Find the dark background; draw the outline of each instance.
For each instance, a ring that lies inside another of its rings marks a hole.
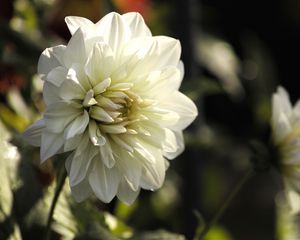
[[[121,12],[138,11],[142,13],[154,34],[164,34],[178,38],[182,45],[182,56],[186,72],[182,87],[182,91],[191,96],[198,106],[199,115],[195,122],[186,131],[187,150],[172,163],[168,175],[169,182],[176,190],[177,197],[171,196],[165,209],[156,206],[157,199],[150,192],[142,192],[138,206],[125,222],[139,230],[150,230],[161,228],[184,234],[190,240],[194,235],[198,222],[195,211],[200,212],[205,219],[210,219],[232,189],[251,165],[251,141],[255,140],[263,144],[268,144],[270,140],[270,129],[269,124],[271,95],[279,84],[285,86],[294,102],[300,97],[298,83],[300,44],[300,1],[296,0],[246,0],[242,1],[234,0],[174,0],[112,1],[84,0],[69,1],[58,0],[46,4],[42,1],[27,0],[25,4],[34,10],[34,24],[18,31],[11,27],[11,23],[14,18],[26,19],[31,15],[15,6],[18,1],[2,0],[0,10],[0,92],[1,108],[8,108],[6,94],[13,88],[19,89],[27,102],[36,112],[40,111],[39,107],[33,104],[31,95],[32,79],[40,52],[46,47],[68,40],[70,36],[63,21],[64,16],[71,15],[86,16],[95,22],[108,12],[113,10]],[[259,172],[249,180],[219,221],[219,226],[235,240],[265,240],[278,239],[278,207],[274,202],[281,190],[281,179],[275,169]],[[237,76],[243,89],[243,94],[237,98],[225,91],[220,78],[208,67],[199,61],[197,47],[206,35],[212,36],[219,41],[225,42],[230,46],[240,66]],[[2,110],[0,117],[15,132],[21,131],[22,127],[11,126]],[[117,200],[109,205],[101,207],[114,213],[118,205]],[[30,36],[29,30],[39,29],[39,37]]]

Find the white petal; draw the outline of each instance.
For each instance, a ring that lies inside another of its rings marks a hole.
[[[65,17],[65,21],[71,34],[73,35],[78,29],[78,28],[82,28],[82,30],[88,30],[93,28],[94,27],[94,23],[90,21],[90,20],[83,17],[73,16],[67,16],[69,17]]]
[[[109,140],[106,140],[106,141],[105,145],[100,145],[99,148],[100,157],[103,162],[107,168],[112,168],[114,166],[116,161],[115,160]]]
[[[179,69],[181,76],[180,78],[183,79],[184,75],[184,71],[185,73],[184,69],[184,65],[182,61],[180,60],[177,66],[178,70]]]
[[[139,188],[141,175],[142,169],[139,159],[137,159],[131,154],[124,150],[118,150],[116,154],[118,155],[117,164],[120,171],[124,176],[125,179],[133,191],[138,191]]]
[[[279,118],[281,114],[285,114],[288,118],[291,115],[292,111],[292,107],[290,101],[289,96],[287,92],[283,87],[279,86],[276,93],[272,95],[272,123],[275,124],[276,124],[276,122]]]
[[[193,122],[196,117],[198,113],[196,105],[186,96],[180,92],[176,91],[175,91],[163,102],[160,105],[160,109],[164,109],[177,114],[178,116],[178,120],[176,124],[170,125],[168,127],[173,130],[178,131],[180,131],[184,129]]]
[[[289,179],[285,178],[284,177],[285,188],[285,192],[287,200],[289,205],[291,215],[292,214],[296,214],[300,212],[300,197],[299,192],[295,191],[292,184],[290,184]]]
[[[59,66],[55,68],[54,68],[47,74],[46,81],[47,81],[53,84],[57,87],[60,87],[61,85],[65,80],[67,76],[68,71],[65,67]]]
[[[110,136],[114,143],[118,146],[124,149],[129,152],[133,152],[133,150],[132,146],[131,146],[123,139],[121,135],[117,135],[111,134]]]
[[[182,131],[174,132],[168,129],[165,129],[166,135],[166,140],[164,141],[163,148],[164,153],[163,154],[166,158],[171,159],[173,159],[179,155],[184,151],[184,141]]]
[[[131,187],[129,186],[127,181],[123,180],[120,183],[117,194],[117,197],[123,202],[128,205],[131,205],[136,199],[140,191],[140,187],[137,191],[133,191]]]
[[[128,68],[131,70],[130,75],[132,77],[141,75],[155,70],[159,70],[170,66],[177,67],[179,62],[181,51],[181,47],[179,41],[173,38],[162,36],[158,37],[153,37],[137,38],[132,40],[125,45],[122,54],[123,58],[127,60]]]
[[[23,138],[30,144],[34,146],[40,146],[41,144],[41,136],[42,132],[45,128],[45,124],[43,119],[40,119],[32,125],[26,129],[26,130],[23,134]]]
[[[179,120],[180,116],[175,112],[166,112],[166,109],[162,109],[157,107],[153,107],[152,109],[147,109],[152,111],[145,112],[143,113],[149,120],[150,121],[160,125],[160,128],[169,128],[173,130],[174,126],[176,126],[176,125]]]
[[[94,105],[98,103],[97,102],[94,97],[94,92],[91,88],[85,95],[84,100],[83,98],[83,103],[82,103],[84,107],[89,107]]]
[[[140,136],[151,136],[150,132],[148,130],[147,131],[145,127],[138,123],[137,122],[134,126],[130,126],[135,128],[133,129],[138,133],[142,135]]]
[[[99,42],[94,44],[92,51],[87,60],[87,62],[85,66],[85,71],[86,73],[89,77],[93,85],[94,86],[95,86],[99,83],[105,79],[109,77],[113,69],[114,63],[114,55],[109,45],[106,44],[102,42]]]
[[[65,100],[70,100],[77,99],[81,100],[83,99],[85,95],[85,91],[83,87],[80,83],[76,76],[73,72],[75,70],[71,69],[70,69],[66,78],[66,79],[61,85],[59,92],[60,97]]]
[[[71,38],[66,47],[64,55],[64,63],[67,68],[71,68],[75,63],[84,65],[86,58],[86,52],[85,45],[84,34],[81,29],[82,28],[78,28],[78,29]]]
[[[145,121],[145,122],[140,123],[140,127],[136,130],[139,131],[137,132],[146,130],[146,133],[140,135],[139,137],[148,143],[152,145],[158,147],[156,148],[161,148],[164,140],[165,138],[165,132],[162,127],[158,125],[153,122],[149,121]]]
[[[291,131],[293,123],[293,119],[294,121],[296,120],[294,115],[292,111],[292,107],[289,98],[288,94],[284,88],[280,87],[278,87],[278,89],[276,93],[272,95],[272,113],[271,122],[273,129],[273,133],[275,140],[276,143],[278,143]]]
[[[81,150],[81,154],[80,154],[76,156],[76,152],[71,162],[69,177],[70,179],[70,185],[71,187],[76,185],[83,181],[86,176],[92,161],[98,161],[97,150],[94,146],[88,144],[87,148]],[[95,158],[95,159],[92,158],[96,157]]]
[[[52,133],[46,130],[45,129],[42,133],[41,144],[41,148],[40,153],[41,161],[43,162],[48,159],[59,151],[62,146],[63,146],[64,140],[63,136],[60,134],[58,134]]]
[[[116,53],[121,47],[129,38],[130,36],[130,32],[129,28],[125,23],[122,17],[118,13],[112,12],[103,17],[100,21],[96,23],[97,33],[101,36],[102,36],[104,41],[108,44],[109,44],[112,50]]]
[[[82,135],[75,135],[74,137],[69,139],[65,140],[64,147],[64,152],[72,151],[72,150],[76,149],[81,142],[82,138]]]
[[[38,64],[38,72],[41,78],[44,80],[48,73],[53,69],[59,66],[62,66],[63,57],[66,46],[62,45],[59,45],[54,47],[45,49],[42,53],[39,59]]]
[[[58,102],[62,100],[59,96],[59,88],[54,85],[54,84],[47,82],[45,82],[43,88],[43,99],[46,105],[47,106],[54,103]]]
[[[122,105],[114,103],[110,98],[104,97],[100,95],[99,94],[96,98],[96,102],[97,101],[99,106],[111,111],[115,111],[123,107],[122,106]]]
[[[298,116],[299,118],[300,112],[300,99],[295,103],[294,108],[294,114],[295,112]]]
[[[89,111],[91,118],[92,118],[96,120],[105,122],[110,123],[114,121],[112,117],[104,110],[100,107],[96,106],[94,106],[90,108],[90,113]]]
[[[126,82],[122,82],[120,83],[112,84],[109,89],[111,91],[123,91],[130,90],[132,88],[133,84],[133,83]]]
[[[127,76],[126,71],[130,71],[131,76],[140,76],[151,71],[157,70],[161,67],[155,68],[156,59],[153,61],[149,61],[152,59],[147,57],[157,48],[157,42],[151,37],[147,37],[145,38],[136,38],[132,40],[125,44],[122,50],[122,55],[120,67],[115,71],[120,72],[125,72]]]
[[[140,37],[152,36],[151,32],[145,23],[143,18],[139,13],[135,12],[128,12],[130,13],[123,14],[122,17],[128,25],[131,31],[131,38]]]
[[[135,137],[131,136],[127,138],[128,145],[129,143],[133,148],[135,150],[135,154],[138,154],[139,156],[140,157],[136,156],[136,158],[143,158],[143,160],[148,161],[151,163],[152,163],[156,162],[155,157],[150,150],[153,146],[150,146],[149,148],[149,142],[144,141],[144,139],[140,137]],[[163,138],[162,138],[158,140],[156,139],[159,143],[160,144],[163,140]],[[162,128],[161,131],[163,132]],[[153,145],[155,146],[157,145]],[[159,144],[159,148],[160,146]]]
[[[164,36],[157,36],[153,38],[158,42],[159,49],[158,50],[158,57],[159,61],[160,62],[156,63],[162,67],[167,66],[177,66],[180,59],[181,53],[181,46],[179,41],[173,38]]]
[[[125,93],[121,91],[108,91],[103,94],[103,95],[108,98],[122,98],[120,99],[124,98],[128,98],[128,95]],[[122,100],[126,102],[123,103],[125,103],[127,102],[124,100]]]
[[[290,112],[292,108],[290,101],[288,92],[282,87],[280,85],[277,90],[277,93],[281,99],[282,109],[283,110],[287,112]]]
[[[88,77],[85,72],[85,68],[83,64],[78,64],[74,63],[76,64],[72,64],[71,68],[69,70],[68,74],[68,78],[75,80],[80,83],[80,85],[84,88],[86,92],[90,90],[92,87],[92,85]]]
[[[129,137],[127,139],[129,144],[137,151],[132,154],[124,152],[130,156],[135,156],[135,158],[131,157],[132,160],[133,160],[138,159],[138,163],[142,164],[142,172],[140,186],[144,187],[142,188],[153,190],[159,188],[162,184],[164,180],[165,172],[165,166],[164,162],[165,160],[162,156],[160,149],[149,144],[148,144],[140,139],[133,139],[132,141],[128,141]],[[117,162],[122,164],[121,160],[127,159],[126,163],[129,164],[129,162],[126,156],[121,155],[119,151],[117,152],[115,151],[119,158]],[[135,165],[130,167],[131,171],[139,165]],[[129,184],[133,182],[127,180]],[[124,171],[124,166],[121,170]],[[133,190],[137,190],[134,187]],[[133,165],[134,161],[132,161]]]
[[[104,136],[102,136],[102,135],[99,128],[96,123],[96,121],[92,120],[89,123],[89,137],[94,146],[101,146],[105,144],[106,142],[106,140]]]
[[[90,186],[87,178],[85,178],[78,184],[74,186],[69,186],[71,187],[71,191],[73,196],[77,202],[80,202],[84,200],[89,197],[92,193],[92,190]],[[70,177],[70,172],[72,160],[74,156],[74,153],[73,153],[69,155],[65,162],[65,166],[68,174]]]
[[[162,153],[158,150],[154,148],[149,148],[149,149],[155,157],[155,162],[153,163],[148,162],[150,161],[142,161],[143,166],[142,173],[141,182],[140,184],[142,188],[151,190],[155,190],[161,187],[164,181],[166,168],[165,164],[165,160],[162,156]]]
[[[175,67],[169,67],[159,71],[150,72],[149,75],[141,78],[141,81],[138,82],[134,85],[133,92],[136,88],[136,91],[140,93],[143,97],[154,99],[164,99],[169,97],[169,95],[178,90],[180,86],[182,80],[181,73],[179,69]]]
[[[108,78],[104,79],[105,80],[98,82],[100,83],[97,83],[93,89],[95,93],[95,94],[99,94],[105,92],[108,87],[110,86],[111,82],[111,78]],[[101,95],[98,96],[101,97]]]
[[[106,133],[113,134],[118,134],[125,133],[127,131],[125,127],[121,125],[118,124],[106,125],[103,124],[101,125],[100,126],[101,131]]]
[[[292,127],[289,120],[285,114],[283,113],[281,113],[276,121],[275,125],[273,125],[273,134],[275,139],[274,139],[276,143],[280,143],[281,139],[282,141],[284,137],[285,137],[292,131]]]
[[[44,114],[44,118],[45,124],[47,129],[55,133],[59,133],[63,131],[66,126],[73,120],[83,112],[80,108],[81,107],[79,104],[62,102],[58,102],[48,106],[45,113]]]
[[[71,165],[72,160],[75,154],[75,152],[72,152],[67,158],[65,161],[65,167],[68,175],[70,175],[70,171]]]
[[[89,139],[87,134],[85,134],[81,139],[81,143],[79,144],[77,148],[68,159],[68,161],[66,161],[66,167],[68,171],[69,176],[70,184],[71,187],[76,185],[80,183],[85,178],[93,159],[97,154],[97,149],[93,147],[94,146],[90,144]]]
[[[88,197],[92,195],[92,190],[87,179],[85,179],[78,184],[78,185],[71,187],[71,191],[73,196],[76,201],[77,202],[81,202],[88,198]]]
[[[85,130],[89,122],[89,116],[86,110],[84,110],[83,114],[75,118],[69,125],[66,129],[65,128],[64,135],[65,139],[69,139],[74,137],[75,135],[79,135],[83,133]]]
[[[101,200],[106,203],[110,202],[113,199],[117,192],[120,180],[120,175],[116,167],[109,169],[105,167],[100,159],[96,160],[98,161],[94,161],[94,165],[89,175],[89,182],[92,189],[96,196]]]

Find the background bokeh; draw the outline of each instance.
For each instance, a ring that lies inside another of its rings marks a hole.
[[[110,11],[124,12],[137,11],[142,14],[154,35],[167,35],[180,39],[182,46],[182,58],[185,65],[185,77],[180,89],[197,103],[199,114],[198,119],[185,131],[186,151],[171,163],[164,186],[155,193],[143,191],[134,205],[128,207],[115,200],[106,206],[95,199],[77,206],[66,196],[57,211],[59,221],[55,225],[53,239],[69,239],[75,236],[79,239],[107,239],[97,232],[96,237],[88,231],[96,231],[93,222],[104,223],[114,236],[125,238],[137,233],[161,230],[182,234],[165,239],[192,239],[199,224],[199,218],[209,219],[250,166],[253,153],[253,144],[262,148],[270,141],[270,97],[279,84],[285,86],[291,95],[293,102],[300,98],[300,90],[298,82],[300,44],[300,2],[296,0],[246,0],[242,1],[234,0],[100,0],[1,0],[0,7],[0,123],[0,142],[9,140],[20,152],[15,156],[7,155],[0,157],[0,171],[16,171],[16,176],[0,175],[0,183],[5,182],[8,188],[2,186],[0,192],[0,240],[12,235],[17,239],[40,239],[45,212],[51,201],[56,165],[50,161],[40,166],[38,149],[30,147],[21,139],[21,134],[27,126],[39,117],[44,108],[41,94],[42,83],[36,74],[37,61],[44,48],[67,42],[70,36],[64,21],[64,16],[75,15],[86,17],[95,22]],[[272,240],[297,240],[292,218],[288,216],[282,195],[282,184],[279,174],[273,169],[268,170],[261,169],[244,187],[217,224],[207,235],[206,240]],[[3,153],[13,146],[5,144],[0,149]],[[145,235],[137,235],[136,239],[155,239]],[[8,166],[9,159],[20,159],[12,166]],[[65,156],[60,156],[52,162],[58,163]],[[70,208],[63,208],[66,203]]]

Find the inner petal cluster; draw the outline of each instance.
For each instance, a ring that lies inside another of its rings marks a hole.
[[[110,136],[118,144],[117,136],[113,136],[111,135],[126,134],[138,134],[138,130],[134,123],[148,120],[146,116],[142,114],[142,110],[154,104],[154,102],[149,100],[144,100],[138,95],[131,90],[133,84],[125,82],[114,84],[110,78],[106,78],[88,90],[80,101],[83,111],[88,113],[90,121],[88,128],[90,139],[94,145],[103,145],[106,141],[103,135]]]

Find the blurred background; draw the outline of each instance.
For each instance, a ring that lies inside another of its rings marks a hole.
[[[198,119],[185,131],[186,151],[171,163],[164,186],[154,193],[143,191],[136,202],[129,207],[115,200],[105,205],[94,199],[78,205],[67,194],[69,187],[62,196],[56,214],[56,223],[53,229],[53,239],[109,239],[100,235],[97,222],[105,225],[109,232],[122,239],[192,239],[201,219],[209,220],[216,210],[246,171],[251,167],[253,141],[263,148],[270,140],[270,97],[279,84],[287,88],[294,103],[300,96],[298,85],[300,29],[300,0],[243,0],[172,0],[0,0],[0,174],[0,239],[38,239],[42,231],[53,192],[53,183],[55,179],[55,166],[51,161],[39,166],[39,149],[27,145],[20,137],[25,128],[39,117],[44,108],[41,94],[42,83],[36,74],[37,61],[44,48],[68,42],[70,35],[64,22],[64,16],[73,15],[86,17],[96,22],[108,12],[115,11],[122,13],[133,11],[141,12],[154,35],[167,35],[180,39],[182,46],[182,58],[185,65],[185,77],[180,89],[197,103],[199,114]],[[206,240],[273,240],[298,240],[294,220],[289,217],[283,200],[281,179],[275,170],[270,169],[256,174],[244,187],[217,224],[207,235]],[[157,233],[167,237],[153,238]]]

